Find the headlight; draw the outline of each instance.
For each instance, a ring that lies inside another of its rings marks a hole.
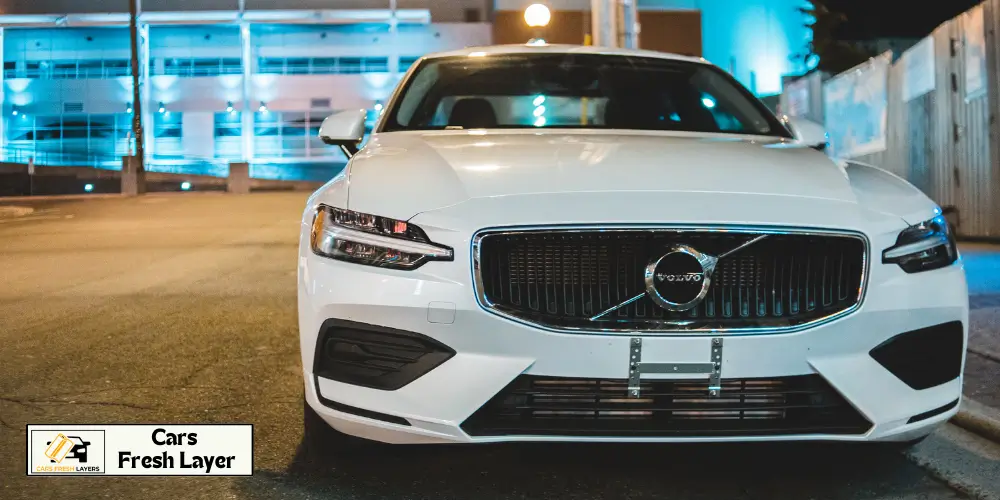
[[[430,260],[453,260],[453,249],[431,243],[422,229],[408,222],[321,205],[316,210],[311,233],[311,245],[313,252],[319,255],[339,260],[374,266],[407,270],[415,269]]]
[[[958,254],[954,239],[946,219],[942,215],[910,227],[901,232],[895,245],[883,252],[883,263],[897,263],[906,273],[914,273],[936,269],[948,266],[957,260]]]

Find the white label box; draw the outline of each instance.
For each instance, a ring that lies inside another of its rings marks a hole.
[[[69,424],[65,425],[27,425],[27,475],[62,476],[251,476],[253,469],[253,424],[128,424],[112,425],[90,424]]]

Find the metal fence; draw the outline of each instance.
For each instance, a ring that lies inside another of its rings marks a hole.
[[[961,236],[1000,238],[1000,126],[997,122],[997,113],[1000,109],[1000,50],[996,33],[1000,26],[1000,0],[988,0],[973,9],[939,26],[926,40],[901,54],[886,54],[844,73],[830,77],[815,73],[788,83],[781,99],[781,112],[824,123],[831,132],[832,154],[882,167],[908,180],[952,214]]]

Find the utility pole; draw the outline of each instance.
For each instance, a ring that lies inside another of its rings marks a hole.
[[[620,18],[622,44],[621,46],[626,48],[635,49],[639,49],[639,25],[637,0],[621,0]]]
[[[132,117],[132,130],[135,141],[135,154],[138,164],[137,168],[140,173],[144,168],[144,138],[142,120],[142,102],[140,88],[139,46],[138,25],[139,0],[128,0],[130,9],[131,66],[133,88]]]

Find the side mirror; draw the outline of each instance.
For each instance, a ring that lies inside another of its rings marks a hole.
[[[326,118],[320,127],[319,136],[324,143],[340,147],[349,158],[358,152],[360,144],[364,138],[367,112],[361,108],[360,110],[347,110],[338,112]]]
[[[812,121],[800,118],[784,116],[782,120],[786,124],[793,134],[795,140],[815,149],[824,150],[828,143],[828,137],[823,126]]]

